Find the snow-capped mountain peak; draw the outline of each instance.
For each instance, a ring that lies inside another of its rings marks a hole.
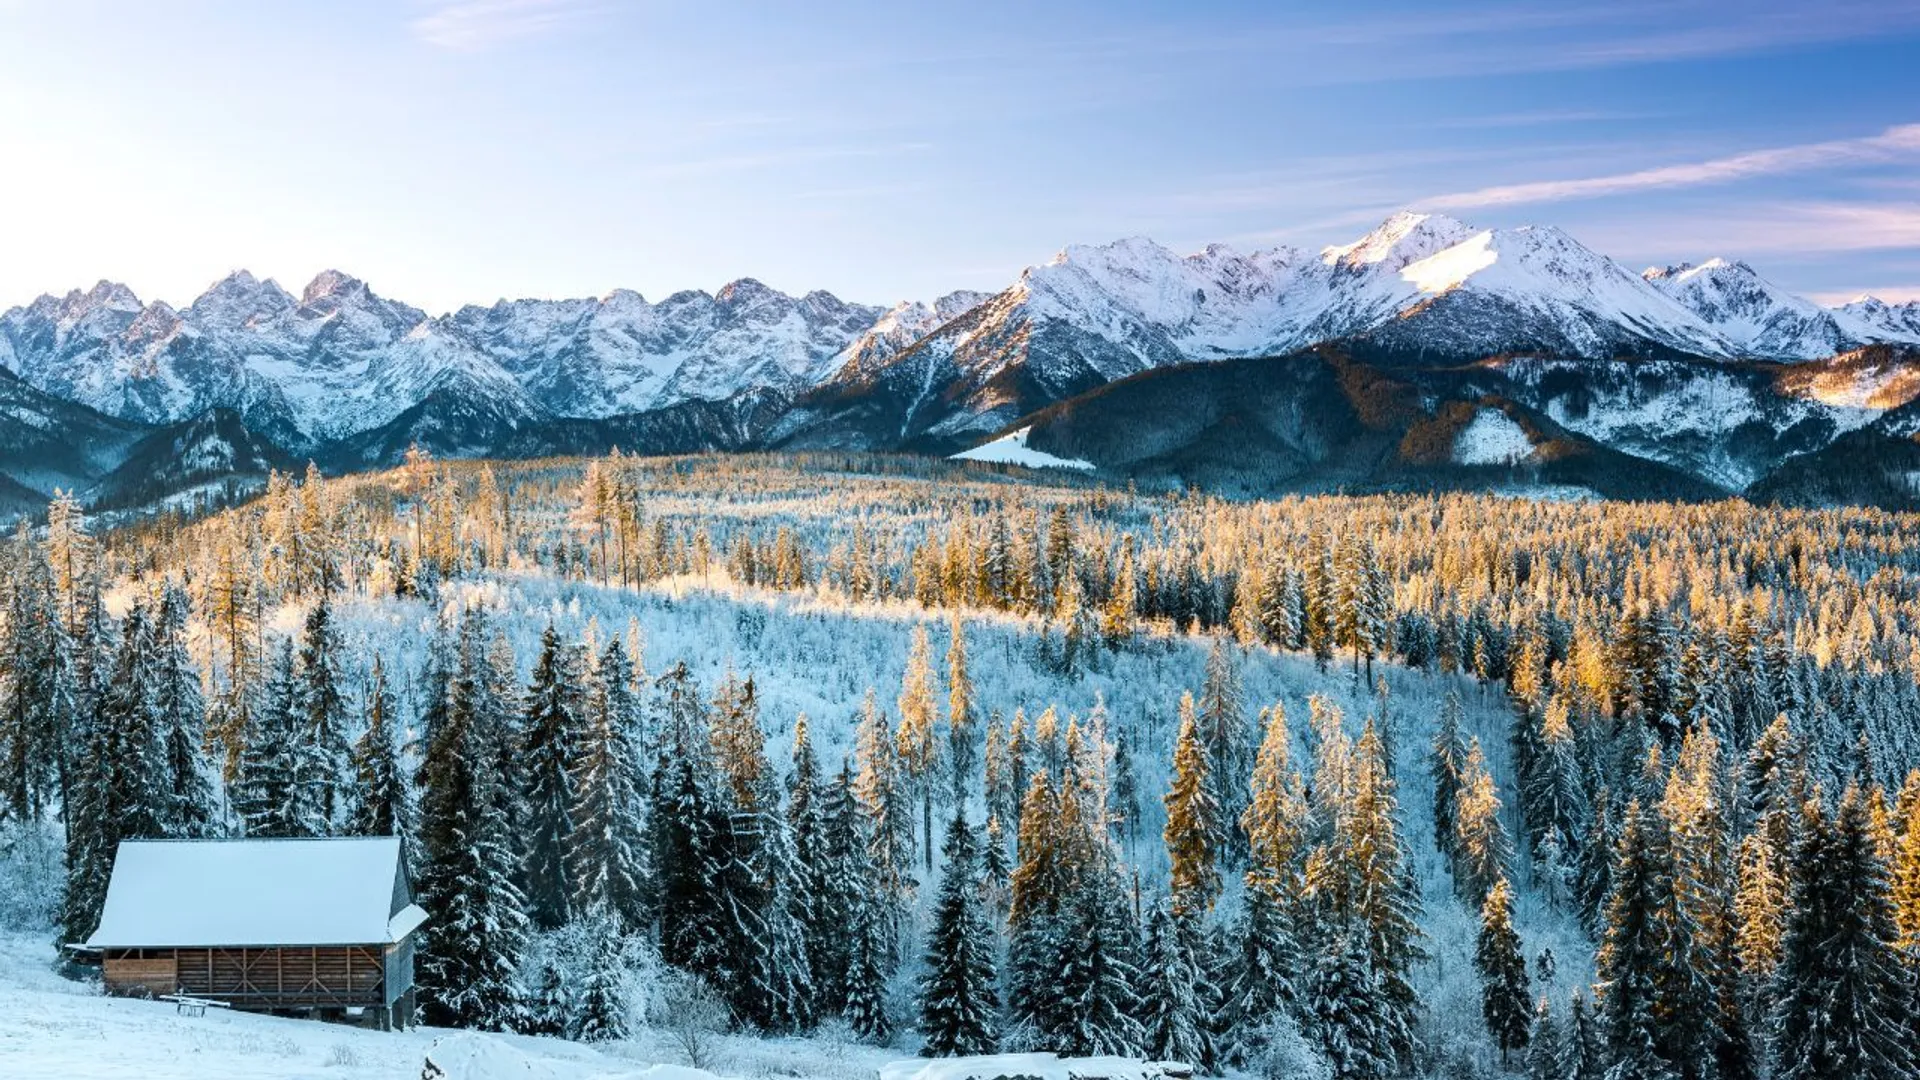
[[[1731,354],[1793,360],[1817,360],[1877,339],[1871,327],[1846,312],[1827,310],[1772,283],[1745,262],[1717,256],[1697,264],[1689,263],[1646,271],[1642,279],[1695,314],[1709,328],[1726,341]]]
[[[1349,244],[1328,246],[1321,251],[1322,263],[1354,273],[1374,269],[1391,272],[1427,258],[1470,238],[1476,232],[1471,227],[1445,215],[1401,211],[1392,215],[1360,239]]]

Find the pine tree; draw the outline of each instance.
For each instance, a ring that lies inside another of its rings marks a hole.
[[[945,867],[928,940],[920,998],[920,1030],[926,1040],[921,1053],[930,1056],[960,1056],[991,1053],[996,1044],[995,1019],[998,1009],[993,932],[980,909],[980,894],[972,829],[962,814],[956,814],[944,844]]]
[[[853,793],[866,820],[869,855],[878,887],[891,905],[907,894],[912,853],[912,820],[902,781],[903,768],[898,759],[895,741],[871,687],[867,693],[856,734],[856,756],[857,770]],[[890,914],[886,920],[889,926],[894,920]]]
[[[1178,923],[1168,903],[1157,903],[1150,916],[1141,984],[1141,992],[1147,1054],[1157,1060],[1188,1063],[1203,1071],[1212,1071],[1215,1059],[1208,1019],[1198,992],[1202,987],[1201,963],[1194,950],[1194,931]]]
[[[570,737],[572,764],[565,783],[574,800],[564,816],[569,827],[563,838],[562,860],[571,908],[610,920],[621,933],[635,933],[646,922],[642,893],[645,840],[639,748],[631,742],[637,708],[631,696],[632,671],[621,639],[611,639],[591,672],[580,730]]]
[[[305,816],[313,821],[311,835],[331,835],[344,819],[349,802],[347,790],[347,766],[350,754],[345,732],[350,708],[345,696],[339,666],[340,643],[332,619],[331,602],[324,593],[308,613],[302,633],[293,702],[296,720],[295,789]]]
[[[65,649],[64,628],[55,615],[50,572],[25,520],[19,524],[0,587],[4,587],[4,611],[0,611],[0,754],[4,754],[5,781],[0,784],[0,812],[17,820],[34,820],[55,800],[63,773],[62,761],[73,718],[55,710],[52,677],[58,650]]]
[[[575,1019],[573,1036],[584,1042],[618,1041],[629,1037],[631,1008],[626,985],[628,974],[626,960],[628,940],[617,919],[604,911],[587,916],[583,942],[586,962],[577,989],[569,994]]]
[[[303,755],[304,734],[299,728],[295,658],[292,642],[282,638],[277,645],[256,706],[250,710],[251,722],[243,734],[243,750],[233,794],[234,807],[249,837],[310,837],[320,835],[322,826],[307,790],[301,789],[300,759]]]
[[[1454,884],[1463,900],[1471,904],[1481,900],[1497,880],[1505,877],[1513,855],[1506,828],[1500,822],[1500,797],[1476,739],[1467,752],[1467,760],[1460,773],[1460,790],[1455,796],[1455,816],[1453,828]]]
[[[1434,790],[1433,816],[1436,848],[1444,854],[1451,854],[1454,849],[1456,817],[1456,802],[1467,760],[1467,747],[1461,730],[1462,706],[1457,693],[1449,691],[1443,703],[1432,744],[1431,774]]]
[[[1482,983],[1482,1012],[1488,1030],[1501,1052],[1503,1066],[1512,1051],[1526,1047],[1530,1036],[1530,991],[1526,963],[1520,949],[1520,942],[1512,924],[1512,894],[1506,878],[1497,878],[1485,895],[1474,962]]]
[[[352,760],[357,780],[357,798],[349,831],[359,836],[397,836],[411,841],[417,826],[412,786],[400,759],[395,704],[387,686],[383,661],[376,655],[365,700],[365,730],[354,747]]]
[[[1781,989],[1773,1018],[1774,1077],[1784,1080],[1842,1077],[1881,1080],[1915,1075],[1908,1029],[1910,998],[1892,946],[1895,929],[1887,897],[1885,868],[1871,834],[1867,792],[1850,787],[1830,821],[1809,801],[1794,852],[1792,893],[1780,972]]]
[[[1079,1056],[1138,1057],[1144,1050],[1145,1032],[1137,1017],[1142,1009],[1134,988],[1139,976],[1135,956],[1140,931],[1117,883],[1108,870],[1081,884],[1067,900],[1058,975],[1065,1010],[1065,1027],[1048,1032],[1050,1044],[1061,1053]]]
[[[521,741],[525,801],[529,828],[523,874],[530,917],[537,929],[554,930],[569,921],[572,884],[564,861],[574,824],[576,743],[585,737],[580,676],[571,652],[563,647],[551,622],[542,634],[541,649],[527,692],[527,714]]]
[[[1609,1080],[1670,1080],[1680,1075],[1663,1052],[1663,1004],[1661,994],[1673,947],[1671,922],[1662,917],[1663,908],[1671,902],[1670,874],[1656,832],[1659,822],[1636,801],[1628,807],[1618,846],[1604,940],[1596,959],[1607,1055],[1614,1062],[1607,1074]]]
[[[151,707],[157,728],[163,785],[158,815],[161,834],[171,838],[200,838],[212,832],[217,811],[204,752],[204,710],[198,673],[190,656],[187,639],[188,601],[186,593],[171,581],[159,591],[152,624]]]
[[[932,803],[938,747],[935,735],[935,704],[929,639],[924,626],[915,626],[897,706],[900,716],[896,737],[898,762],[908,789],[920,796],[923,811],[919,831],[924,847],[924,868],[931,875],[933,863]]]
[[[1556,1074],[1558,1080],[1602,1080],[1607,1071],[1607,1058],[1602,1032],[1581,992],[1577,990],[1573,994],[1567,1027]]]
[[[1203,914],[1211,909],[1221,890],[1218,844],[1223,832],[1219,824],[1221,810],[1209,778],[1211,765],[1199,736],[1191,695],[1185,695],[1181,703],[1181,721],[1175,750],[1173,782],[1166,799],[1167,816],[1164,837],[1172,869],[1172,900],[1176,914]]]
[[[1572,1074],[1565,1071],[1565,1049],[1561,1035],[1553,1019],[1549,1000],[1542,995],[1535,1007],[1528,1036],[1525,1069],[1528,1080],[1572,1080]]]
[[[888,961],[891,936],[889,926],[890,916],[881,903],[870,897],[857,903],[853,912],[852,947],[846,979],[844,1015],[857,1035],[871,1043],[883,1043],[891,1037],[893,1024],[886,1007],[886,991],[891,966]]]
[[[978,721],[971,678],[969,674],[964,628],[957,614],[952,620],[948,650],[948,770],[952,783],[950,797],[953,806],[963,806],[979,761],[976,730]]]
[[[524,901],[514,881],[519,861],[504,811],[506,786],[498,772],[506,729],[490,710],[484,617],[471,610],[463,619],[455,664],[448,680],[444,720],[437,727],[420,769],[421,798],[419,900],[430,915],[418,949],[418,975],[426,1017],[432,1023],[500,1030],[515,1024],[521,1012],[517,974],[527,935]]]
[[[1225,637],[1215,637],[1208,659],[1205,682],[1195,715],[1198,735],[1207,755],[1207,782],[1212,799],[1219,812],[1213,823],[1218,832],[1213,841],[1216,858],[1235,868],[1245,862],[1246,844],[1240,825],[1248,797],[1245,780],[1251,771],[1253,750],[1244,715],[1241,681],[1232,646]]]

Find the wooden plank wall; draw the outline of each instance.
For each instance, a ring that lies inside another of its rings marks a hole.
[[[119,993],[181,993],[226,1001],[243,1008],[330,1006],[378,1006],[386,1004],[383,954],[378,947],[217,948],[130,951],[120,960],[110,954],[105,961],[108,990]],[[116,984],[115,968],[124,973]],[[165,989],[158,988],[164,975]]]

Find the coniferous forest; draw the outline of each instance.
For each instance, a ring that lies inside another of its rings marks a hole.
[[[0,844],[50,847],[59,942],[83,941],[98,921],[117,843],[135,837],[399,835],[427,921],[417,967],[426,1022],[608,1042],[696,1015],[738,1032],[793,1037],[829,1030],[907,1054],[947,1056],[1025,1049],[1185,1061],[1207,1074],[1285,1077],[1512,1076],[1574,1080],[1885,1079],[1920,1076],[1920,517],[1882,512],[1421,495],[1231,502],[923,459],[825,455],[440,463],[418,452],[393,471],[335,479],[274,475],[257,498],[211,515],[91,522],[71,498],[16,531],[0,553]]]

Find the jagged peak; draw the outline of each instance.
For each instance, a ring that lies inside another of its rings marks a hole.
[[[777,298],[782,299],[792,299],[752,277],[743,277],[725,284],[713,298],[720,303],[732,305],[742,305],[758,303]]]
[[[311,304],[322,299],[370,293],[367,285],[361,280],[336,269],[328,269],[317,274],[304,289],[301,298],[301,304]]]
[[[1397,270],[1469,239],[1478,231],[1450,216],[1404,210],[1392,214],[1373,230],[1352,243],[1328,246],[1321,251],[1321,260],[1328,265],[1351,270],[1376,267],[1389,271]]]

